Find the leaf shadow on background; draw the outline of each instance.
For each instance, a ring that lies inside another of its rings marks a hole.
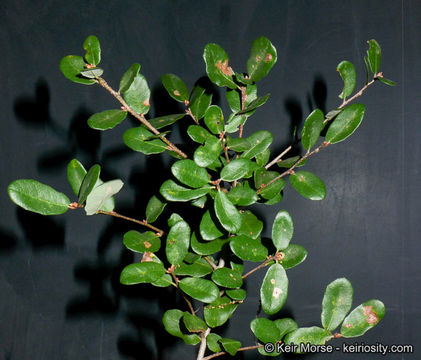
[[[16,248],[17,244],[17,239],[16,235],[6,228],[0,227],[0,255],[5,254],[6,255],[10,253]]]

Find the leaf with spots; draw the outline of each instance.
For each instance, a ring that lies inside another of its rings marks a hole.
[[[243,212],[242,211],[241,217],[242,215],[242,224],[241,228],[238,233],[238,235],[244,235],[253,239],[257,239],[260,235],[263,229],[263,222],[256,217],[251,211],[247,210]]]
[[[224,268],[219,268],[215,270],[212,274],[212,281],[214,281],[217,285],[228,288],[240,288],[243,282],[242,278],[242,274],[238,270],[226,268],[227,267],[222,267]]]
[[[237,86],[233,79],[233,75],[234,73],[232,69],[229,65],[229,60],[228,55],[219,45],[212,43],[206,45],[204,50],[203,57],[205,61],[206,65],[206,71],[210,80],[217,85],[221,87],[227,87],[236,90]]]
[[[165,249],[168,262],[173,265],[180,264],[187,255],[190,242],[190,227],[185,221],[181,220],[176,223],[171,227],[169,232],[167,236],[166,245],[166,249]]]
[[[170,96],[177,101],[184,103],[189,100],[189,93],[187,88],[185,84],[177,75],[173,74],[166,74],[161,77],[162,83],[164,87],[167,91]]]
[[[127,90],[122,93],[124,99],[131,109],[138,114],[148,114],[150,107],[149,98],[150,100],[150,90],[148,86],[147,82],[144,76],[140,74],[137,74],[130,85]]]
[[[288,294],[288,279],[285,271],[281,264],[272,264],[269,268],[266,274],[262,283],[260,293],[262,308],[266,314],[271,315],[275,314],[281,309],[285,302]]]
[[[322,310],[321,319],[323,327],[331,332],[341,324],[345,317],[351,309],[353,297],[353,289],[351,283],[345,278],[341,278],[334,281],[328,285],[325,291],[322,304]]]
[[[292,175],[290,175],[289,180],[292,186],[296,189],[299,194],[308,199],[313,200],[323,200],[326,195],[326,188],[322,180],[318,177],[312,173],[307,171],[299,171]]]
[[[252,45],[251,50],[250,56],[247,62],[247,69],[249,77],[251,81],[257,82],[267,75],[276,62],[277,60],[277,53],[275,48],[269,40],[265,37],[260,37],[254,41]]]
[[[214,134],[219,134],[223,132],[225,126],[224,122],[224,118],[222,110],[219,106],[213,105],[207,109],[205,114],[204,121],[209,130]]]
[[[130,250],[141,253],[148,252],[152,253],[156,252],[160,249],[161,243],[159,238],[154,232],[148,231],[143,233],[133,230],[125,233],[123,240],[124,245]]]
[[[289,245],[286,249],[282,250],[283,258],[281,261],[281,263],[284,268],[285,269],[289,269],[294,267],[300,264],[306,259],[307,255],[307,251],[303,246],[295,244],[289,244]]]
[[[120,278],[120,282],[125,285],[130,285],[144,283],[150,283],[159,279],[164,275],[165,269],[163,265],[155,262],[145,262],[141,263],[137,263],[131,264],[125,267],[121,273]]]

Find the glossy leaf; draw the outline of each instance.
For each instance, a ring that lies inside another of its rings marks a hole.
[[[99,41],[97,37],[93,35],[89,36],[88,36],[84,42],[83,47],[85,51],[86,49],[85,60],[86,60],[88,64],[96,65],[100,63],[101,59],[101,50]]]
[[[218,342],[221,338],[222,337],[214,333],[210,333],[207,337],[206,339],[207,343],[207,346],[209,350],[215,353],[221,351],[221,348]]]
[[[144,76],[138,73],[134,78],[130,85],[128,89],[123,92],[123,97],[126,102],[135,113],[140,114],[147,114],[150,108],[149,100],[150,98],[150,90],[148,86],[147,82]]]
[[[157,280],[163,276],[165,272],[165,269],[163,265],[155,262],[144,262],[142,263],[137,263],[131,264],[125,267],[121,273],[120,278],[120,282],[125,285],[130,285],[142,283],[150,283]]]
[[[266,314],[271,315],[275,314],[281,309],[285,302],[287,297],[288,291],[288,279],[285,271],[281,264],[272,264],[269,268],[263,280],[260,292],[262,309],[264,310]]]
[[[384,305],[381,301],[377,300],[370,300],[356,307],[344,320],[340,332],[344,338],[350,338],[360,336],[376,325],[384,317],[385,313],[385,309]]]
[[[140,70],[141,65],[137,63],[133,63],[130,67],[125,73],[122,78],[119,85],[119,93],[123,93],[128,90],[135,78],[138,74]]]
[[[186,328],[189,332],[197,332],[204,331],[208,328],[207,327],[206,323],[200,318],[187,312],[185,312],[183,316],[183,321]]]
[[[322,111],[318,109],[316,109],[308,116],[305,122],[302,132],[301,137],[301,141],[303,146],[306,150],[310,150],[317,142],[320,136],[320,134],[324,127],[324,115]]]
[[[228,288],[240,288],[243,282],[242,278],[242,274],[238,271],[224,267],[223,268],[219,268],[215,270],[212,274],[212,281],[214,281],[217,285]]]
[[[238,115],[250,113],[252,111],[265,104],[267,101],[270,95],[271,94],[267,94],[265,95],[257,98],[248,105],[245,109],[238,112],[237,113]]]
[[[202,167],[207,167],[217,161],[220,154],[222,150],[222,142],[215,137],[209,137],[203,146],[199,146],[194,153],[194,162],[198,165]]]
[[[241,342],[240,342],[236,340],[225,338],[223,338],[219,340],[219,341],[227,353],[228,353],[232,356],[234,356],[237,352],[238,350],[241,346]]]
[[[160,278],[150,283],[154,286],[159,287],[168,287],[172,285],[173,284],[171,275],[167,274],[165,274]]]
[[[191,189],[183,187],[177,184],[172,180],[166,180],[162,185],[160,189],[160,193],[166,200],[171,201],[179,201],[183,202],[199,198],[209,193],[212,188],[210,186],[202,188],[196,189]]]
[[[273,205],[279,203],[283,198],[282,193],[279,193],[269,200],[263,203],[266,205]]]
[[[310,327],[299,328],[287,334],[284,340],[284,344],[294,344],[296,345],[309,343],[313,345],[322,345],[333,336],[329,335],[331,334],[327,334],[325,330],[319,327],[314,326]],[[300,350],[300,346],[298,346],[297,353],[303,353]]]
[[[166,205],[166,203],[162,202],[156,195],[152,196],[148,202],[146,209],[146,220],[148,223],[152,223],[156,221],[159,216],[163,211]]]
[[[275,181],[269,185],[266,184],[278,177],[279,173],[272,171],[268,171],[262,168],[255,172],[254,178],[256,189],[260,189],[260,196],[265,199],[269,200],[275,197],[281,192],[285,185],[284,179],[280,178]]]
[[[196,120],[198,121],[203,118],[207,109],[210,105],[212,101],[212,94],[208,94],[205,89],[197,85],[193,90],[191,96],[190,95],[189,107]]]
[[[251,145],[247,138],[228,138],[227,143],[228,148],[231,150],[238,152],[244,152],[244,151],[249,149]]]
[[[376,40],[373,39],[368,41],[369,47],[367,51],[367,57],[370,68],[373,73],[373,74],[377,74],[379,72],[381,61],[381,49],[379,45]]]
[[[15,204],[27,210],[44,215],[57,215],[65,213],[69,207],[70,201],[66,195],[55,190],[49,186],[34,180],[26,179],[19,179],[21,180],[16,180],[9,184],[7,191],[10,198]]]
[[[220,298],[208,305],[204,307],[204,317],[207,324],[212,328],[220,326],[227,322],[232,315],[236,309],[238,305],[236,304],[232,304],[230,299],[225,296]]]
[[[333,119],[344,110],[341,109],[335,109],[330,111],[326,114],[325,119],[326,123],[327,121],[331,121]]]
[[[223,132],[224,128],[224,118],[222,110],[219,106],[213,105],[207,109],[205,114],[204,121],[208,129],[214,134],[219,134]]]
[[[169,262],[174,265],[180,264],[187,255],[190,243],[190,228],[188,224],[184,221],[179,221],[171,227],[169,232],[167,236],[166,245],[166,255]]]
[[[204,259],[199,257],[199,258],[192,263],[191,264],[187,264],[183,262],[178,265],[175,270],[175,273],[177,276],[182,275],[180,276],[185,276],[202,277],[212,273],[213,269],[211,265]]]
[[[232,237],[230,243],[230,247],[233,253],[242,260],[245,260],[255,262],[264,261],[268,255],[268,251],[266,247],[262,245],[260,238],[254,239],[247,237],[243,235]]]
[[[260,342],[265,343],[271,342],[275,343],[281,340],[280,335],[280,331],[274,322],[268,319],[264,318],[255,318],[250,322],[250,327],[253,333]]]
[[[192,206],[197,206],[195,207],[201,208],[203,209],[207,201],[207,197],[205,196],[203,196],[199,198],[194,200],[191,202]]]
[[[200,126],[196,125],[190,125],[187,130],[188,135],[189,135],[192,140],[201,144],[204,144],[206,140],[212,136],[207,130]]]
[[[324,184],[322,180],[318,177],[312,173],[307,171],[299,171],[289,177],[290,182],[292,186],[296,189],[299,194],[308,199],[313,200],[323,200],[326,195],[326,189]]]
[[[177,101],[181,102],[185,103],[184,102],[188,101],[189,97],[189,93],[187,88],[185,84],[177,75],[173,74],[164,74],[161,79],[163,84],[163,85],[167,91],[170,96]]]
[[[202,217],[200,224],[200,234],[204,240],[213,240],[218,238],[222,236],[223,232],[220,231],[215,223],[212,218],[209,210],[207,210]]]
[[[229,241],[229,239],[224,240],[220,239],[216,239],[212,241],[201,243],[203,242],[199,242],[194,232],[191,237],[191,244],[192,250],[196,253],[200,255],[210,255],[220,251],[225,243]]]
[[[235,300],[239,300],[241,301],[245,299],[246,297],[246,291],[242,289],[228,289],[227,288],[226,293],[231,299]]]
[[[335,329],[341,324],[345,317],[351,309],[353,297],[353,289],[351,284],[346,278],[340,278],[330,283],[327,287],[324,294],[322,305],[321,321],[324,328],[332,332]]]
[[[264,37],[260,37],[253,42],[251,50],[250,56],[247,62],[247,70],[250,80],[257,82],[267,75],[270,70],[277,61],[277,55],[275,47],[271,43],[268,39]]]
[[[237,115],[233,113],[229,116],[229,117],[225,126],[225,132],[228,133],[234,133],[238,131],[239,130],[239,126],[245,123],[247,119],[247,116],[245,115]]]
[[[290,168],[296,163],[300,160],[301,156],[294,156],[281,161],[277,163],[278,167],[285,168]],[[302,161],[295,167],[300,167],[305,165],[307,159],[306,159]]]
[[[81,76],[80,73],[85,70],[86,64],[81,56],[70,55],[61,59],[60,64],[60,69],[64,76],[70,80],[74,82],[82,84],[89,85],[97,83],[96,79],[88,79]]]
[[[67,174],[68,180],[75,195],[78,196],[79,194],[80,188],[83,181],[87,173],[85,169],[81,163],[76,159],[72,159],[69,163],[67,167]]]
[[[225,86],[234,89],[238,87],[233,80],[233,71],[228,64],[229,61],[228,56],[224,50],[220,46],[216,44],[210,43],[205,46],[203,57],[205,61],[206,65],[206,71],[210,80],[217,85],[223,87]]]
[[[195,345],[200,342],[200,338],[197,334],[187,335],[183,334],[180,327],[180,319],[184,316],[184,312],[177,309],[173,309],[165,312],[162,321],[167,332],[172,335],[183,339],[186,344],[191,345]]]
[[[233,204],[241,206],[246,206],[250,205],[254,203],[258,200],[258,196],[255,190],[251,189],[247,181],[242,183],[238,183],[236,187],[231,188],[231,189],[228,194],[228,197]]]
[[[289,245],[286,249],[282,250],[283,256],[283,260],[282,258],[281,263],[284,268],[285,269],[289,269],[294,267],[298,265],[303,262],[306,258],[307,256],[307,252],[305,248],[303,246],[295,244],[289,244]]]
[[[340,98],[344,100],[353,93],[354,90],[356,85],[356,71],[354,66],[351,62],[347,61],[342,61],[342,62],[338,64],[337,69],[344,82],[344,87],[339,97]]]
[[[272,230],[272,240],[277,250],[282,250],[287,248],[291,239],[293,235],[294,229],[292,218],[288,212],[284,210],[280,210],[277,214],[273,223]]]
[[[160,239],[154,232],[148,231],[143,233],[133,230],[125,233],[123,240],[124,245],[130,250],[141,253],[148,252],[152,252],[152,253],[156,252],[160,249],[161,243]]]
[[[179,282],[179,286],[181,290],[194,299],[206,303],[211,303],[215,301],[219,296],[219,290],[217,286],[212,282],[206,279],[189,277],[188,278],[184,278]]]
[[[241,158],[251,159],[264,151],[269,147],[273,140],[273,135],[269,131],[263,130],[259,130],[247,138],[248,142],[250,143],[250,147],[242,153]]]
[[[210,177],[206,170],[198,165],[193,161],[189,159],[185,159],[176,162],[172,165],[171,170],[172,174],[182,183],[189,186],[194,188],[198,188],[205,185],[210,181]]]
[[[239,158],[240,159],[235,159],[227,164],[222,170],[220,174],[220,178],[225,181],[232,182],[239,179],[246,177],[250,172],[252,168],[253,164],[249,159],[245,159]]]
[[[146,155],[162,153],[167,149],[167,145],[162,141],[158,139],[149,140],[154,134],[149,131],[142,126],[132,128],[125,131],[123,135],[123,140],[126,145],[133,150],[139,152],[146,154]]]
[[[364,104],[352,104],[347,107],[337,116],[329,127],[326,134],[325,140],[333,144],[344,140],[348,137],[353,134],[360,124],[364,116],[365,108]]]
[[[85,208],[84,208],[87,215],[93,215],[99,210],[100,210],[107,200],[120,191],[124,183],[120,180],[113,180],[104,183],[94,188],[90,193],[87,198]]]
[[[160,129],[162,128],[173,124],[184,117],[187,114],[170,114],[172,115],[167,115],[151,119],[148,120],[151,125],[156,129]]]
[[[383,83],[390,86],[395,86],[396,84],[395,82],[389,79],[387,79],[382,76],[380,77],[379,75],[378,79]]]
[[[79,194],[79,201],[78,199],[79,204],[84,204],[89,194],[91,193],[98,181],[101,169],[99,165],[97,164],[91,167],[84,178],[80,187]]]
[[[216,215],[219,220],[221,224],[226,230],[230,232],[235,233],[240,229],[242,223],[242,219],[241,215],[234,205],[231,202],[227,196],[223,191],[218,191],[218,192],[215,198],[214,205]]]
[[[268,163],[270,156],[270,150],[268,147],[267,149],[259,154],[255,157],[257,165],[262,167],[266,165]]]
[[[241,214],[242,218],[242,225],[238,233],[238,235],[244,235],[251,238],[256,239],[259,237],[263,229],[263,222],[258,219],[251,211],[247,210]]]
[[[260,322],[255,325],[256,329],[256,333],[259,334],[261,339],[266,339],[271,336],[273,340],[269,341],[275,343],[279,341],[287,334],[292,331],[297,329],[298,327],[295,321],[289,318],[278,319],[270,323],[273,323],[265,328],[265,325],[269,323],[267,323],[267,319],[259,318],[252,321],[258,320]],[[258,351],[261,355],[274,357],[280,355],[275,351],[271,353],[267,353],[263,348],[259,348]],[[268,330],[273,331],[272,335],[268,333]],[[260,341],[264,342],[263,340]]]
[[[127,116],[127,112],[120,110],[108,110],[92,115],[88,120],[88,124],[91,128],[99,130],[104,130],[111,129],[122,122]]]

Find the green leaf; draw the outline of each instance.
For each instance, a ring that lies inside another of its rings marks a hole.
[[[241,111],[241,96],[240,92],[236,89],[232,90],[231,89],[227,89],[226,94],[225,92],[226,99],[228,103],[231,110],[236,113],[240,111]]]
[[[312,173],[307,171],[299,171],[289,177],[290,182],[292,186],[296,189],[299,194],[308,199],[313,200],[323,200],[326,195],[326,189],[324,184],[322,180],[318,177]]]
[[[151,119],[148,120],[151,125],[156,129],[160,129],[162,128],[173,124],[184,117],[187,114],[170,114],[172,115],[167,115]]]
[[[287,248],[291,239],[293,235],[294,229],[292,218],[288,212],[284,210],[280,210],[277,214],[273,223],[272,230],[272,240],[277,250],[282,250]]]
[[[171,227],[175,225],[177,223],[181,221],[184,221],[182,217],[176,213],[173,213],[170,217],[167,222],[169,227]]]
[[[235,159],[227,164],[222,170],[220,174],[220,178],[225,181],[232,182],[239,179],[246,177],[251,171],[253,164],[249,159],[245,159],[239,158],[240,159]]]
[[[348,338],[356,337],[362,335],[377,324],[383,318],[385,313],[385,309],[384,305],[381,301],[377,300],[370,300],[356,307],[344,320],[340,331],[343,337]]]
[[[144,76],[140,74],[136,74],[128,89],[123,92],[123,97],[126,102],[135,113],[140,114],[147,114],[150,108],[149,100],[150,98],[150,90],[148,86],[147,82]]]
[[[49,186],[34,180],[26,179],[19,179],[21,180],[16,180],[9,184],[7,191],[10,198],[15,204],[27,210],[44,215],[57,215],[65,213],[69,207],[70,201],[66,195],[55,190]]]
[[[268,251],[266,247],[262,245],[260,239],[254,239],[247,237],[243,235],[239,235],[231,238],[230,247],[233,253],[238,257],[243,260],[255,262],[264,261],[268,255]]]
[[[183,321],[186,328],[189,332],[197,332],[204,331],[208,328],[207,327],[206,323],[200,318],[187,312],[185,312],[183,316]]]
[[[216,44],[210,43],[205,46],[203,57],[205,61],[206,65],[206,71],[210,80],[217,85],[223,87],[225,86],[236,90],[237,86],[233,80],[233,71],[228,64],[229,60],[228,56],[224,50],[220,46]]]
[[[275,47],[271,43],[266,37],[260,37],[253,42],[251,50],[250,56],[247,62],[247,68],[249,79],[255,82],[259,81],[268,74],[270,70],[277,61],[277,55]]]
[[[288,291],[288,279],[285,271],[281,264],[272,264],[269,268],[264,278],[261,288],[260,292],[262,308],[266,314],[271,315],[275,314],[281,309],[285,302],[287,297]]]
[[[139,152],[146,154],[146,155],[162,153],[167,149],[167,145],[162,141],[158,139],[148,140],[155,134],[153,134],[142,126],[132,128],[125,131],[123,135],[123,140],[126,145],[133,150]]]
[[[232,304],[230,299],[225,296],[218,299],[210,304],[204,307],[204,317],[207,324],[212,328],[220,326],[227,322],[232,315],[236,309],[238,305],[236,304]]]
[[[241,228],[238,233],[238,235],[244,235],[251,238],[256,239],[259,237],[263,229],[263,222],[258,219],[251,211],[247,210],[241,214],[242,218],[242,224]]]
[[[330,121],[336,117],[336,116],[344,110],[341,109],[335,109],[330,111],[326,114],[325,118],[326,122]]]
[[[156,195],[152,196],[148,202],[146,209],[146,220],[148,223],[152,223],[156,221],[159,216],[163,211],[166,205],[166,203],[162,202]]]
[[[175,275],[179,276],[180,275],[185,276],[202,277],[212,273],[213,269],[211,265],[204,259],[203,258],[199,258],[191,264],[181,263],[176,267],[175,271]]]
[[[260,196],[265,199],[269,200],[280,194],[285,185],[284,179],[280,178],[273,182],[272,184],[268,185],[267,184],[279,176],[279,173],[272,171],[268,171],[263,168],[256,170],[254,177],[254,181],[255,183],[256,189],[260,189]]]
[[[322,111],[318,109],[316,109],[308,116],[305,122],[302,132],[301,137],[301,141],[303,146],[306,150],[310,150],[316,144],[325,125],[324,122],[324,115]]]
[[[141,65],[137,63],[133,63],[130,67],[125,73],[122,78],[120,82],[119,88],[119,92],[122,93],[126,92],[129,89],[135,78],[138,74],[140,70]]]
[[[104,70],[101,68],[89,68],[82,71],[81,71],[80,75],[81,75],[86,78],[93,79],[95,79],[103,74]]]
[[[87,215],[93,215],[99,210],[100,210],[107,200],[120,191],[124,183],[120,180],[113,180],[104,183],[94,188],[87,198],[85,207],[85,211]]]
[[[174,265],[179,264],[183,261],[187,254],[190,243],[190,228],[188,224],[184,221],[179,221],[171,227],[169,232],[167,236],[166,245],[166,255],[169,262]]]
[[[242,289],[228,289],[227,288],[226,293],[231,299],[236,300],[242,301],[243,300],[246,298],[246,291]]]
[[[276,325],[280,332],[280,337],[281,339],[287,334],[298,328],[298,327],[297,323],[293,320],[289,318],[285,318],[281,319],[278,319],[274,321],[275,325]]]
[[[219,220],[221,224],[228,232],[235,233],[240,230],[242,223],[242,219],[241,215],[234,205],[231,202],[227,196],[223,191],[219,190],[215,198],[214,205],[216,215]]]
[[[237,352],[238,350],[241,346],[241,342],[232,339],[224,338],[223,338],[219,340],[219,341],[225,350],[227,352],[232,356],[234,356]]]
[[[101,50],[99,41],[97,37],[93,35],[89,36],[88,36],[84,42],[83,47],[85,51],[86,49],[85,59],[88,63],[96,66],[96,65],[100,63],[101,59]]]
[[[205,89],[197,85],[193,90],[190,97],[189,103],[189,107],[194,117],[198,122],[204,116],[206,111],[210,105],[212,101],[212,94],[207,94]]]
[[[270,156],[270,150],[268,147],[266,150],[259,154],[255,157],[257,165],[262,167],[266,165],[268,163]]]
[[[287,248],[282,251],[283,255],[283,258],[281,262],[284,269],[289,269],[294,267],[298,265],[303,262],[306,258],[307,256],[307,252],[305,248],[303,246],[295,244],[290,244]]]
[[[382,76],[380,77],[379,75],[378,79],[383,83],[390,86],[395,86],[396,84],[395,82],[389,79],[387,79]]]
[[[326,141],[327,141],[333,144],[344,140],[348,137],[353,134],[360,124],[364,116],[365,108],[364,104],[352,104],[345,108],[335,119],[329,127],[326,134]]]
[[[300,344],[305,344],[309,343],[313,345],[322,345],[331,338],[332,338],[332,334],[327,334],[325,330],[319,327],[314,326],[310,327],[299,328],[287,334],[284,340],[284,344],[293,344],[298,345],[297,353],[303,353],[300,350]]]
[[[236,205],[243,206],[247,206],[252,204],[256,202],[259,198],[255,190],[251,189],[247,181],[243,183],[238,183],[236,187],[232,187],[228,194],[228,197],[231,202]]]
[[[219,106],[213,105],[206,110],[204,121],[209,130],[214,134],[219,134],[223,132],[224,128],[224,118],[222,110]]]
[[[125,233],[123,240],[124,245],[130,250],[141,253],[148,252],[152,252],[152,253],[156,252],[160,249],[161,243],[159,237],[153,232],[149,231],[142,233],[136,231],[132,230]]]
[[[89,85],[97,83],[96,79],[90,79],[84,78],[79,74],[83,71],[86,70],[85,66],[86,64],[81,56],[70,55],[61,59],[60,64],[60,69],[64,76],[70,80],[74,82],[82,84]]]
[[[196,253],[200,255],[210,255],[219,252],[224,244],[230,240],[228,239],[223,240],[221,239],[216,239],[212,241],[203,243],[199,242],[195,234],[196,233],[193,233],[191,239],[191,244],[192,250]]]
[[[215,137],[209,137],[206,141],[204,146],[199,146],[194,153],[194,160],[199,166],[203,167],[207,167],[217,161],[222,150],[222,142]]]
[[[345,278],[340,278],[330,283],[327,287],[324,294],[322,305],[321,321],[324,328],[332,332],[335,329],[341,324],[345,317],[351,309],[353,297],[353,289],[351,283]]]
[[[271,94],[266,94],[265,96],[259,97],[257,98],[248,105],[245,109],[238,112],[237,111],[237,115],[245,114],[249,113],[254,110],[263,105],[266,103],[270,95]]]
[[[108,110],[92,115],[88,120],[88,124],[91,128],[99,130],[106,130],[111,129],[122,122],[127,116],[127,112],[120,110]]]
[[[263,130],[259,130],[247,138],[248,142],[250,143],[250,147],[246,150],[245,150],[241,156],[242,158],[251,159],[264,151],[269,147],[273,140],[273,135],[269,131]]]
[[[241,272],[231,269],[224,267],[223,268],[219,268],[215,270],[212,274],[212,281],[214,281],[217,285],[228,288],[240,288],[243,282]]]
[[[343,61],[337,66],[337,70],[342,78],[344,82],[344,87],[339,97],[340,98],[344,100],[353,93],[354,90],[356,85],[356,71],[354,66],[351,62],[347,61]]]
[[[229,116],[229,117],[225,126],[225,132],[228,133],[234,133],[238,131],[240,125],[245,123],[247,119],[247,116],[245,115],[237,115],[233,113]]]
[[[206,195],[192,201],[191,203],[192,205],[203,209],[206,203],[207,199]]]
[[[217,286],[211,281],[199,278],[187,277],[189,278],[184,278],[179,282],[179,286],[181,290],[194,299],[206,303],[211,303],[215,301],[219,296],[219,290]]]
[[[266,205],[272,205],[276,204],[282,200],[282,197],[283,199],[282,193],[279,193],[269,200],[263,203]]]
[[[157,280],[163,276],[165,272],[165,269],[163,265],[155,262],[145,262],[141,263],[134,263],[127,266],[122,270],[120,277],[120,283],[126,285],[130,285],[142,283],[150,283]]]
[[[379,45],[376,40],[373,39],[368,41],[369,47],[367,51],[367,57],[370,68],[374,75],[375,75],[379,72],[381,61],[381,49]]]
[[[183,316],[186,313],[176,309],[172,309],[165,312],[162,320],[165,328],[168,333],[172,335],[183,339],[186,344],[191,345],[197,345],[200,341],[200,337],[195,334],[187,335],[183,334],[180,328],[180,321]]]
[[[250,326],[253,333],[260,342],[265,343],[272,342],[270,343],[275,343],[281,340],[280,333],[279,329],[274,322],[268,319],[264,318],[256,318],[251,321]]]
[[[79,194],[80,188],[84,178],[85,178],[87,172],[83,166],[77,159],[72,159],[69,163],[67,167],[67,174],[68,180],[70,184],[75,195],[78,196]]]
[[[177,75],[173,74],[166,74],[161,77],[163,85],[167,91],[170,96],[177,101],[185,103],[189,98],[189,93],[187,88],[185,84]]]
[[[189,135],[192,140],[201,144],[204,144],[207,139],[213,137],[207,130],[200,126],[196,125],[190,125],[187,130],[188,135]]]
[[[279,162],[277,162],[278,167],[285,168],[289,168],[291,167],[297,162],[301,159],[301,156],[293,156],[295,157],[288,158]],[[304,166],[306,163],[307,159],[306,159],[301,162],[296,166],[299,167]]]
[[[181,186],[177,184],[172,180],[166,180],[162,185],[160,189],[160,193],[166,200],[171,201],[179,201],[183,202],[199,198],[209,193],[212,187],[205,187],[197,189],[189,189]]]
[[[200,167],[193,161],[189,159],[186,159],[175,162],[172,166],[171,169],[172,174],[182,183],[191,187],[196,188],[201,187],[205,185],[210,181],[210,177],[206,170],[202,167]]]
[[[220,231],[215,223],[212,218],[209,210],[207,210],[202,217],[200,224],[200,234],[204,240],[213,240],[218,238],[222,236],[223,232]]]
[[[158,287],[168,287],[172,285],[173,284],[171,275],[167,274],[164,274],[162,277],[155,281],[151,282],[152,285]]]
[[[218,342],[221,338],[222,337],[218,335],[213,333],[211,333],[207,336],[206,340],[207,342],[207,346],[209,350],[215,353],[221,351],[221,349],[218,343]]]
[[[244,152],[244,151],[249,149],[251,145],[251,143],[246,139],[248,138],[228,138],[227,141],[227,145],[229,149],[238,152]]]
[[[99,165],[95,163],[89,170],[83,180],[80,187],[79,194],[79,201],[78,199],[79,204],[84,204],[88,196],[92,191],[96,185],[98,181],[101,169]]]

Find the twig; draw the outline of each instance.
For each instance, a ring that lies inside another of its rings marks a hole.
[[[143,226],[147,227],[152,230],[153,230],[158,233],[159,236],[162,236],[164,233],[164,231],[150,224],[145,220],[140,220],[134,219],[124,215],[122,215],[113,211],[107,212],[109,211],[98,210],[96,214],[100,214],[107,215],[119,218],[136,223]]]
[[[276,163],[281,161],[282,157],[288,153],[292,148],[292,145],[291,145],[286,149],[279,155],[269,163],[265,166],[266,171],[269,168]]]
[[[240,85],[241,97],[241,110],[245,110],[245,103],[247,99],[246,89],[247,91],[247,89],[245,85],[241,86]],[[239,131],[239,137],[241,138],[243,134],[243,132],[244,124],[240,124]]]
[[[214,270],[218,269],[218,266],[207,256],[205,256],[204,259],[210,264],[213,269]]]
[[[259,344],[259,345],[250,346],[246,347],[243,347],[238,349],[237,352],[244,351],[252,350],[263,347],[264,346],[263,344]],[[226,352],[217,352],[219,353],[215,353],[204,358],[202,359],[205,360],[209,360],[214,358],[217,357],[227,354]]]
[[[147,121],[143,114],[138,114],[130,107],[119,93],[112,89],[104,79],[100,77],[96,77],[98,83],[104,88],[120,102],[124,108],[126,110],[143,124],[156,135],[158,135],[160,139],[168,145],[168,149],[175,152],[183,158],[187,158],[187,155],[179,149],[170,141],[155,128]]]
[[[191,107],[187,107],[186,111],[185,109],[186,114],[188,114],[194,121],[198,126],[199,124],[199,122],[193,114],[190,108]]]
[[[251,270],[242,276],[243,279],[247,278],[250,275],[260,269],[266,266],[269,262],[273,260],[272,256],[269,256],[263,263],[256,267]]]
[[[175,274],[174,271],[175,268],[173,264],[167,271],[169,273],[170,273],[173,278],[177,288],[180,292],[182,296],[186,302],[192,315],[195,315],[195,312],[192,305],[190,301],[186,296],[179,286],[179,280]]]
[[[206,339],[209,334],[211,330],[209,327],[201,336],[201,342],[197,358],[197,360],[203,360],[206,348],[206,343],[207,345]]]

